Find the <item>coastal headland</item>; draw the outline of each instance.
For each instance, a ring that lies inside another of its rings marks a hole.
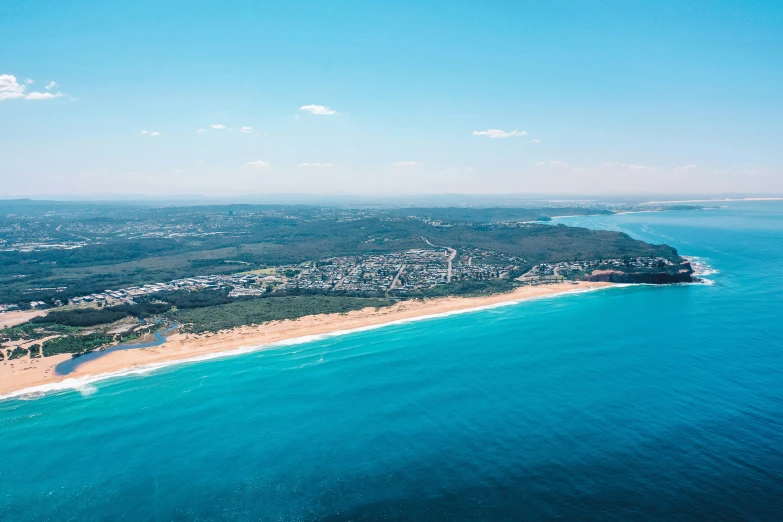
[[[55,366],[71,357],[70,353],[41,358],[23,358],[0,363],[0,397],[44,391],[56,383],[81,382],[92,377],[99,378],[103,375],[115,375],[127,370],[159,367],[177,363],[231,354],[244,349],[248,351],[273,347],[275,343],[322,335],[335,334],[377,327],[407,321],[473,310],[491,306],[590,290],[614,286],[612,282],[586,282],[582,281],[520,287],[510,292],[478,297],[446,297],[416,300],[405,300],[391,306],[380,308],[366,308],[341,314],[328,314],[310,315],[291,320],[273,321],[258,325],[246,326],[201,335],[182,333],[172,334],[164,344],[152,347],[115,351],[81,365],[72,373],[66,376],[56,375]]]

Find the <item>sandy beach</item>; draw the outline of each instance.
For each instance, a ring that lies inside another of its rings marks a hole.
[[[0,328],[4,328],[13,326],[24,323],[37,316],[43,315],[47,312],[39,310],[31,310],[29,311],[13,311],[0,313]]]
[[[293,320],[278,321],[205,335],[177,334],[170,336],[165,344],[155,347],[116,351],[81,366],[69,376],[57,376],[54,369],[57,364],[70,358],[69,354],[33,359],[26,357],[0,363],[0,396],[40,386],[47,386],[57,382],[120,372],[138,367],[188,361],[200,357],[250,347],[261,349],[270,344],[298,338],[380,326],[401,321],[474,309],[489,306],[613,286],[610,282],[581,282],[577,284],[563,283],[541,286],[526,286],[509,293],[480,297],[449,297],[425,300],[404,301],[382,309],[368,308],[341,314],[328,314],[308,316]]]

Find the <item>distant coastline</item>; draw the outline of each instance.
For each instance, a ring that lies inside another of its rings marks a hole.
[[[58,376],[55,371],[57,365],[71,358],[70,354],[34,359],[24,359],[0,365],[0,399],[39,394],[51,391],[80,388],[92,382],[135,373],[144,373],[175,364],[194,362],[260,350],[282,345],[310,341],[322,337],[334,336],[412,321],[439,317],[521,302],[529,300],[600,289],[618,285],[607,282],[577,282],[521,287],[511,292],[479,297],[449,297],[421,300],[407,300],[386,308],[368,308],[341,314],[312,315],[293,320],[276,321],[254,326],[247,326],[205,335],[175,334],[168,338],[164,345],[113,352],[80,366],[68,376]]]

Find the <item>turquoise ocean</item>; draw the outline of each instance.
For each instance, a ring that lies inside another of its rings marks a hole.
[[[779,202],[742,202],[715,209],[559,219],[569,225],[619,230],[646,241],[667,243],[710,267],[712,285],[630,286],[551,298],[408,323],[79,385],[78,389],[0,401],[0,521],[122,520],[544,520],[781,519],[783,510],[783,205]]]

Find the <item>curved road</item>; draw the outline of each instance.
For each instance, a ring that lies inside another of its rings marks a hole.
[[[448,263],[447,278],[447,283],[450,283],[452,279],[452,263],[457,253],[456,249],[446,246],[435,245],[430,242],[425,236],[421,236],[424,241],[430,246],[437,248],[445,248],[449,253]]]

